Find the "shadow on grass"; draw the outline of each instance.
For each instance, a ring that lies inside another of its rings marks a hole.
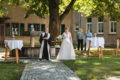
[[[79,57],[74,61],[69,60],[71,61],[63,61],[63,63],[69,67],[71,69],[83,80],[98,80],[106,78],[112,76],[119,76],[120,74],[120,67],[119,69],[120,65],[120,56],[112,56],[108,55],[110,56],[106,56],[102,59],[98,59],[98,57],[91,58],[89,59],[84,59],[80,57]]]

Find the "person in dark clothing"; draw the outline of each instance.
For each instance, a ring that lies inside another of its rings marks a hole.
[[[43,32],[40,36],[40,37],[39,41],[41,45],[39,57],[40,60],[44,59],[49,60],[50,60],[50,50],[51,36],[49,32],[48,31],[48,27],[47,29],[46,27],[45,32]]]
[[[78,46],[78,50],[81,49],[79,50],[83,51],[83,43],[85,36],[83,32],[82,28],[80,28],[77,34]]]

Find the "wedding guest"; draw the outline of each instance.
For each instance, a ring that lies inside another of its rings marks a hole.
[[[88,28],[86,35],[86,48],[88,51],[89,44],[89,42],[91,46],[92,36],[93,36],[89,29]]]
[[[78,45],[78,49],[79,51],[79,47],[82,52],[83,50],[83,44],[85,36],[83,32],[83,30],[84,29],[80,28],[77,34]]]

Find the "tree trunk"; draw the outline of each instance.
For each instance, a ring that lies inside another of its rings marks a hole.
[[[54,41],[55,39],[60,33],[60,25],[64,18],[68,15],[76,0],[71,0],[71,1],[67,7],[66,8],[62,15],[59,15],[59,4],[60,0],[49,0],[49,11],[50,15],[49,20],[49,30]]]
[[[52,37],[52,40],[56,40],[54,39],[59,35],[60,31],[60,27],[59,14],[59,0],[49,0],[49,11],[50,15],[49,20],[49,31]]]

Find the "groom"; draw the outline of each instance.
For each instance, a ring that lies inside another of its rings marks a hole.
[[[50,58],[50,50],[51,36],[49,32],[48,33],[48,28],[46,26],[45,32],[43,32],[40,36],[39,43],[40,41],[41,46],[39,56],[39,60],[43,60],[44,59],[49,60]]]

